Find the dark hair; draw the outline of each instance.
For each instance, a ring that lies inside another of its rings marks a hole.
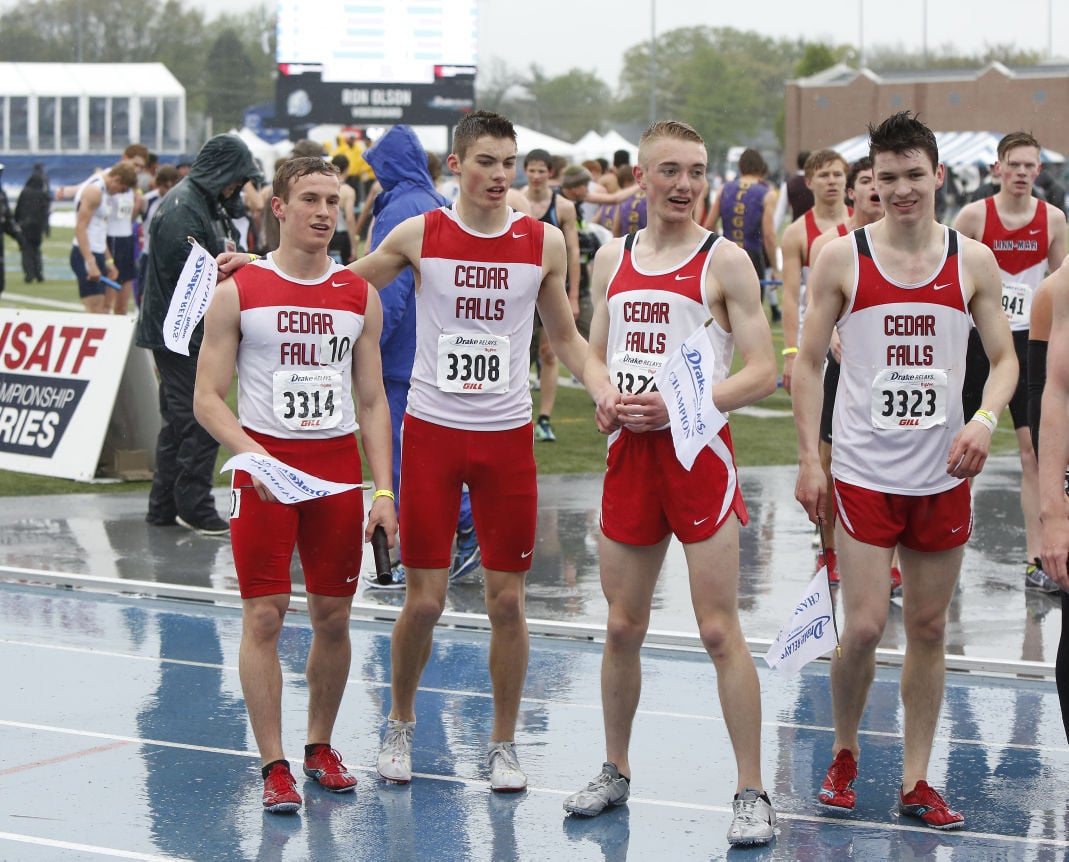
[[[524,169],[532,162],[543,162],[548,170],[552,165],[552,158],[549,152],[543,149],[537,148],[529,151],[525,156],[523,163]]]
[[[623,165],[630,165],[630,154],[628,150],[624,149],[617,149],[613,155],[613,166],[618,168]]]
[[[740,175],[750,175],[763,176],[768,173],[768,167],[766,162],[760,153],[756,149],[748,148],[743,151],[738,162],[738,168]]]
[[[507,118],[497,113],[483,110],[478,110],[465,115],[454,129],[452,145],[452,151],[459,159],[463,160],[467,150],[478,138],[485,136],[502,139],[507,139],[516,142],[516,133],[512,122]]]
[[[864,171],[872,170],[873,166],[872,157],[865,156],[858,159],[851,164],[847,173],[846,186],[847,189],[853,189],[857,178],[858,174]]]
[[[350,163],[348,157],[342,153],[336,153],[331,159],[331,163],[335,165],[339,170],[339,172],[343,175],[347,174]]]
[[[798,170],[804,170],[806,162],[810,154],[810,151],[806,150],[798,153],[796,160]]]
[[[598,157],[596,160],[601,166],[603,174],[609,170],[609,163],[607,159],[603,157]]]
[[[890,153],[902,155],[912,151],[920,151],[928,156],[934,171],[938,168],[939,159],[937,142],[934,133],[912,113],[907,110],[892,115],[877,125],[869,124],[868,129],[870,140],[870,156],[874,159],[878,153]]]
[[[427,152],[427,168],[433,182],[437,182],[441,174],[442,162],[440,157],[434,152]]]
[[[181,175],[178,170],[174,165],[164,164],[158,168],[155,178],[155,182],[157,187],[161,185],[174,185],[181,179]]]
[[[287,202],[290,186],[293,181],[309,175],[319,174],[340,178],[339,168],[331,162],[325,161],[320,157],[310,156],[302,156],[281,161],[277,166],[272,183],[272,193]]]

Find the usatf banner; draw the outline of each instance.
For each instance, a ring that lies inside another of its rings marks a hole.
[[[4,309],[0,309],[0,468],[36,474],[84,480],[93,479],[130,350],[136,321],[134,317]]]

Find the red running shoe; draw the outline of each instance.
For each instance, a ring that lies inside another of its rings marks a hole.
[[[326,744],[318,744],[313,750],[312,754],[305,758],[303,768],[305,775],[313,779],[326,789],[333,792],[344,792],[354,790],[357,784],[357,778],[349,773],[342,762],[339,752]]]
[[[951,810],[938,792],[922,779],[910,793],[903,795],[900,790],[899,814],[920,818],[925,824],[939,830],[950,830],[962,828],[964,824],[964,817],[961,813]]]
[[[849,749],[843,748],[838,754],[830,766],[824,781],[818,794],[818,800],[820,804],[829,807],[843,809],[854,809],[856,796],[853,785],[858,773],[856,760]]]
[[[832,586],[838,585],[840,578],[835,549],[829,549],[826,553],[822,551],[817,554],[816,571],[818,571],[827,564],[829,581]]]
[[[267,774],[264,779],[263,805],[265,810],[271,813],[289,813],[297,811],[300,807],[302,800],[296,789],[295,782],[288,765],[285,761],[277,761],[271,765]]]

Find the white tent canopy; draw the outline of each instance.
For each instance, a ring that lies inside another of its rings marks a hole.
[[[963,132],[935,132],[941,161],[952,167],[981,164],[987,167],[997,160],[997,146],[1003,135],[995,132],[979,131],[967,131]],[[869,135],[863,134],[839,143],[831,147],[848,161],[852,162],[869,154]],[[1066,160],[1064,155],[1044,147],[1041,152],[1042,162],[1062,163]]]

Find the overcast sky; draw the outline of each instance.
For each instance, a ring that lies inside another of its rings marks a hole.
[[[478,0],[480,63],[498,57],[514,70],[525,71],[535,62],[549,75],[561,74],[573,68],[594,72],[614,89],[618,83],[623,51],[650,38],[652,7],[657,33],[695,25],[762,31],[773,37],[801,37],[838,44],[898,46],[919,52],[926,43],[932,53],[951,43],[962,53],[980,53],[986,46],[1008,44],[1040,52],[1045,58],[1052,45],[1055,58],[1069,59],[1069,3],[1064,0],[844,0],[820,5],[799,0],[633,0],[615,0],[605,3],[582,0],[543,0],[523,5],[512,0]],[[255,0],[188,0],[210,16],[220,9],[235,11],[276,4]]]

